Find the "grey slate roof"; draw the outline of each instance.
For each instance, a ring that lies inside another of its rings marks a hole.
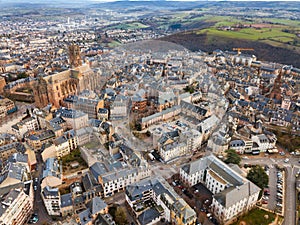
[[[158,218],[159,216],[160,218],[160,215],[158,211],[152,208],[146,210],[138,216],[138,220],[141,225],[146,225],[150,223],[152,221]]]
[[[10,204],[17,198],[20,193],[20,191],[16,189],[13,189],[2,199],[0,209],[0,215],[3,215],[7,209],[8,209]]]
[[[195,173],[201,170],[211,169],[212,170],[229,183],[233,185],[239,185],[243,184],[243,178],[231,170],[232,169],[216,157],[214,155],[210,155],[208,156],[200,159],[182,167],[182,168],[186,173],[190,175]]]
[[[235,204],[245,198],[247,198],[251,195],[255,193],[261,191],[259,190],[261,189],[251,182],[247,182],[242,185],[237,187],[237,188],[233,186],[228,188],[223,191],[219,193],[214,195],[214,198],[222,205],[227,208]]]
[[[99,197],[94,197],[91,201],[87,203],[87,207],[89,208],[92,215],[94,215],[98,213],[102,210],[104,210],[107,206],[107,204]]]
[[[108,170],[105,165],[104,163],[97,162],[93,164],[90,168],[90,170],[95,179],[96,179],[97,181],[99,176],[104,174],[108,172]]]
[[[189,103],[185,101],[181,101],[180,104],[182,109],[183,108],[187,109],[193,112],[202,115],[200,116],[205,116],[207,112],[207,110],[203,108],[202,108],[199,106]]]
[[[62,208],[65,207],[71,206],[73,204],[72,197],[72,193],[66,193],[68,194],[61,195],[61,206]]]
[[[49,198],[53,198],[53,197],[55,198],[59,196],[59,192],[58,188],[52,188],[48,186],[46,186],[45,188],[44,186],[43,193],[44,197]]]
[[[84,225],[87,224],[92,220],[89,209],[87,209],[83,211],[78,214],[78,216],[80,220],[80,225]]]

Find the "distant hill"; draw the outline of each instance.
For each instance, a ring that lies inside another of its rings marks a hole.
[[[227,50],[232,50],[232,48],[240,47],[241,48],[252,48],[256,51],[247,53],[257,55],[258,60],[263,61],[267,61],[276,62],[280,63],[294,66],[300,68],[300,60],[299,62],[300,54],[292,50],[280,47],[276,47],[268,44],[257,41],[253,41],[238,39],[216,36],[209,34],[202,33],[198,34],[195,32],[190,31],[188,32],[183,32],[164,37],[159,40],[172,42],[183,46],[188,49],[192,51],[196,51],[201,50],[207,52],[211,52],[216,49]]]

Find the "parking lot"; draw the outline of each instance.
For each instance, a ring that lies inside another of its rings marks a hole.
[[[179,181],[179,177],[178,174],[174,176],[169,181],[170,185],[172,185],[174,189],[177,193],[179,195],[194,209],[198,216],[198,221],[204,225],[211,225],[218,224],[217,220],[215,219],[210,211],[210,206],[212,202],[212,194],[205,186],[200,183],[192,187],[188,187]]]
[[[269,187],[264,189],[264,193],[262,197],[262,204],[267,208],[277,213],[282,214],[283,213],[284,191],[284,170],[280,169],[273,165],[270,165],[270,167],[267,166],[268,170],[266,170],[269,176]]]

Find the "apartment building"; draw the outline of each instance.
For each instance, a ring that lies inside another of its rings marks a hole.
[[[129,100],[128,97],[120,95],[117,95],[113,103],[111,104],[110,109],[110,119],[113,120],[121,119],[127,117],[128,113],[128,104]]]
[[[267,150],[276,148],[275,143],[276,145],[276,141],[272,143],[269,139],[265,134],[261,134],[257,135],[253,135],[251,138],[253,142],[256,142],[259,148],[260,152],[266,152]]]
[[[46,186],[42,189],[41,193],[42,199],[44,203],[45,207],[47,211],[48,215],[55,216],[60,216],[60,208],[61,202],[60,197],[60,193],[58,189],[59,188],[52,188],[48,186]]]
[[[30,197],[30,194],[26,194],[23,189],[24,188],[17,188],[19,189],[14,189],[10,190],[8,194],[4,196],[1,200],[0,209],[0,225],[20,225],[24,224],[31,215],[33,208],[33,198]]]
[[[145,225],[156,224],[159,220],[163,218],[167,221],[173,224],[179,225],[191,225],[195,224],[197,217],[196,213],[172,188],[162,177],[152,177],[126,186],[125,197],[128,204],[138,219],[138,223]],[[152,208],[145,207],[145,202],[152,202],[151,201],[155,203],[158,207]]]
[[[0,146],[0,158],[4,161],[5,161],[12,155],[19,152],[24,153],[25,151],[26,150],[24,145],[18,142],[12,142],[14,143],[10,143]]]
[[[167,144],[160,147],[159,149],[159,153],[161,157],[164,162],[168,162],[173,159],[175,159],[181,156],[184,156],[191,153],[188,148],[188,145],[185,143],[176,142],[172,142],[172,143]]]
[[[60,158],[66,155],[70,154],[71,151],[77,148],[78,144],[78,139],[74,131],[75,130],[71,130],[66,132],[61,136],[55,139],[53,142],[54,143],[57,157]]]
[[[120,191],[124,190],[127,184],[128,185],[137,182],[151,175],[151,170],[145,166],[141,166],[140,168],[127,168],[116,171],[111,171],[108,173],[99,176],[99,183],[103,186],[104,196],[105,197],[111,196]]]
[[[33,131],[38,129],[39,127],[37,119],[33,117],[29,117],[19,122],[14,125],[12,125],[12,132],[19,138],[23,138],[24,134],[29,131]]]
[[[79,110],[71,109],[67,109],[63,107],[57,110],[56,115],[62,117],[66,122],[68,130],[69,129],[75,129],[73,130],[79,129],[88,125],[88,114],[83,112]]]
[[[73,95],[71,95],[64,99],[64,101],[68,107],[69,108],[82,111],[83,112],[87,114],[89,118],[97,118],[97,113],[99,109],[104,107],[104,101],[105,100],[96,98],[92,99],[86,97]]]
[[[7,98],[1,98],[0,96],[0,118],[4,118],[7,114],[11,113],[17,110],[17,109],[13,101]]]
[[[41,149],[44,143],[45,144],[51,141],[55,138],[55,133],[51,130],[37,130],[39,131],[34,131],[25,134],[25,139],[28,144],[29,145],[35,150]]]
[[[201,182],[213,193],[212,210],[216,217],[224,222],[228,221],[234,217],[244,213],[254,207],[258,199],[260,188],[237,173],[227,165],[216,157],[212,155],[209,155],[182,167],[180,170],[180,177],[183,182],[191,186]]]

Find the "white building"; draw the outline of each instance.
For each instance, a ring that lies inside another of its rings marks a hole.
[[[158,150],[161,157],[164,162],[167,162],[173,159],[175,159],[179,157],[184,156],[191,153],[188,148],[188,146],[186,143],[180,142],[182,143],[174,142],[161,146]]]
[[[134,168],[127,168],[129,167],[122,168],[122,165],[120,169],[114,168],[108,169],[107,166],[102,163],[98,162],[95,162],[90,168],[90,170],[93,175],[98,182],[103,186],[104,196],[104,197],[108,197],[113,195],[118,192],[124,190],[126,186],[139,181],[151,175],[151,170],[145,166],[141,166]]]
[[[48,186],[47,186],[43,188],[41,192],[42,199],[44,203],[46,209],[48,213],[48,215],[55,216],[60,216],[60,206],[61,202],[60,197],[60,193],[58,189],[59,188],[52,188]]]
[[[127,97],[119,95],[117,95],[115,99],[110,108],[110,118],[113,119],[118,119],[127,117],[128,113],[128,101]]]
[[[213,114],[209,117],[203,120],[199,125],[198,130],[202,133],[203,137],[203,141],[207,140],[210,137],[211,133],[218,124],[219,124],[220,120],[218,117]]]
[[[269,149],[272,149],[276,147],[273,145],[265,134],[261,134],[259,135],[253,135],[251,138],[253,142],[256,142],[259,148],[260,152],[265,152]]]
[[[200,182],[204,183],[209,190],[214,194],[211,208],[216,217],[220,219],[220,221],[225,222],[240,214],[244,213],[251,209],[256,204],[260,190],[257,186],[240,175],[233,170],[227,165],[216,157],[212,155],[200,159],[182,167],[180,170],[180,177],[182,181],[190,186],[192,186]]]
[[[73,129],[76,130],[87,126],[88,124],[88,114],[81,111],[72,109],[60,108],[56,113],[57,116],[60,116],[66,121],[68,130],[69,129]]]
[[[37,119],[33,117],[29,117],[24,120],[19,122],[12,126],[12,132],[19,138],[23,138],[23,136],[26,132],[31,131],[37,130],[39,128]]]

